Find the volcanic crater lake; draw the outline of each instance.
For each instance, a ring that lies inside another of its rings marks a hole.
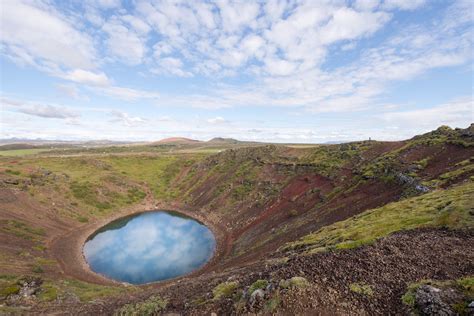
[[[141,284],[164,280],[186,274],[202,266],[212,257],[216,242],[213,234],[206,226],[195,220],[175,212],[163,211],[152,211],[126,217],[114,221],[101,228],[88,238],[84,246],[83,251],[86,260],[93,271],[114,280],[134,284]]]

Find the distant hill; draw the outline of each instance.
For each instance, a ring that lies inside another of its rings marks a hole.
[[[234,144],[241,143],[241,141],[231,138],[215,137],[208,141],[207,142],[207,143],[220,144]]]
[[[156,142],[153,143],[156,144],[170,144],[174,143],[179,144],[194,144],[199,143],[202,141],[187,138],[181,137],[169,137],[171,138],[166,138]]]

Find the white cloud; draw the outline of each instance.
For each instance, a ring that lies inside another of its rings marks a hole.
[[[320,30],[321,42],[325,44],[330,44],[338,41],[358,38],[359,37],[369,35],[381,28],[390,19],[390,15],[384,12],[358,12],[348,8],[340,8],[334,12],[331,20]]]
[[[133,65],[141,63],[145,55],[147,49],[143,41],[136,32],[124,25],[117,19],[111,19],[103,25],[103,30],[108,34],[108,38],[106,41],[107,47],[112,56],[128,64]],[[137,27],[143,31],[146,24],[144,22],[140,25],[133,19],[128,18],[129,21],[135,21],[135,28]]]
[[[220,12],[221,21],[224,32],[230,33],[231,32],[240,31],[244,28],[252,25],[256,18],[259,12],[259,7],[258,3],[248,2],[218,1],[217,4],[219,8]]]
[[[98,6],[102,8],[107,9],[117,8],[121,6],[121,1],[119,0],[92,0],[94,1],[90,1],[90,3],[94,3]]]
[[[75,69],[62,76],[64,79],[83,84],[87,85],[98,86],[106,86],[110,84],[108,77],[103,73],[96,73],[89,71],[81,69]]]
[[[109,96],[127,101],[132,101],[140,99],[153,98],[157,98],[159,93],[148,91],[124,87],[114,85],[108,77],[103,73],[96,73],[80,69],[76,69],[64,74],[58,74],[59,77],[73,82],[82,84],[90,90],[100,94]]]
[[[0,40],[4,47],[5,54],[17,61],[21,61],[27,64],[50,68],[54,65],[75,68],[90,69],[96,67],[96,53],[91,37],[84,33],[79,31],[72,26],[70,21],[48,5],[40,5],[34,2],[27,2],[12,0],[6,0],[1,2]]]
[[[139,34],[145,35],[149,32],[151,31],[151,27],[145,22],[139,18],[136,17],[132,15],[125,15],[121,17],[122,20],[126,22]]]
[[[42,104],[30,103],[26,103],[21,101],[13,100],[2,98],[0,101],[3,107],[8,108],[13,111],[33,116],[44,118],[67,119],[73,119],[79,117],[78,113],[66,107],[57,105]]]
[[[151,99],[158,98],[159,94],[155,92],[148,91],[129,88],[116,86],[108,86],[106,87],[92,87],[91,89],[96,92],[100,94],[107,95],[116,98],[128,101],[132,101],[140,99],[145,99],[149,98]]]
[[[143,118],[136,116],[132,116],[125,112],[115,110],[109,113],[113,118],[112,117],[111,122],[120,122],[129,127],[139,125],[144,123],[148,121],[147,120]]]
[[[160,117],[156,120],[159,122],[171,122],[174,120],[169,116],[165,115]]]
[[[213,6],[207,3],[199,3],[197,2],[195,6],[195,10],[199,21],[208,29],[214,29],[216,26],[216,19],[213,12],[212,13]]]
[[[266,59],[265,62],[266,67],[265,69],[268,74],[278,76],[284,76],[288,75],[293,74],[295,69],[297,68],[297,64],[281,59]]]
[[[211,124],[221,124],[229,122],[222,117],[218,116],[216,117],[207,119],[207,122]]]
[[[389,9],[390,9],[413,10],[418,8],[426,3],[426,0],[385,0],[383,4],[384,8]]]
[[[198,4],[159,2],[152,5],[142,2],[137,5],[138,11],[161,39],[153,45],[153,53],[159,65],[163,57],[174,58],[181,54],[190,70],[202,74],[223,76],[237,74],[236,70],[245,67],[255,74],[262,74],[266,72],[271,75],[286,74],[293,74],[316,67],[323,61],[329,45],[343,40],[354,39],[372,34],[386,23],[390,16],[384,12],[358,12],[338,4],[328,4],[321,2],[308,1],[290,5],[282,1],[263,4],[246,2],[219,1],[215,3]],[[173,72],[177,76],[183,76],[183,69]],[[153,72],[160,74],[165,72],[154,67]]]
[[[150,100],[154,105],[192,107],[211,109],[246,106],[277,107],[293,107],[306,113],[344,113],[369,109],[379,109],[390,103],[384,97],[393,81],[410,80],[437,68],[472,64],[472,2],[458,1],[451,4],[434,18],[428,17],[398,26],[396,21],[390,24],[390,31],[373,41],[365,40],[386,27],[391,19],[398,18],[400,10],[414,10],[422,7],[427,1],[375,0],[339,1],[287,1],[249,2],[219,1],[215,2],[155,1],[135,1],[125,8],[119,0],[88,1],[55,7],[48,1],[5,1],[0,5],[2,13],[0,39],[2,43],[0,53],[25,66],[32,66],[51,75],[69,81],[56,86],[64,93],[75,98],[81,93],[94,93],[127,101]],[[126,74],[139,68],[147,76],[195,77],[186,81],[182,92],[166,94],[140,88],[140,79],[134,87],[124,86],[113,74]],[[122,115],[120,120],[138,129],[147,124],[137,124],[140,117]],[[283,131],[278,137],[305,138],[310,134],[299,131]],[[222,128],[217,117],[199,121],[216,129]],[[348,59],[337,58],[347,53]]]
[[[174,75],[180,77],[192,77],[193,75],[192,73],[187,71],[183,70],[183,63],[180,59],[171,57],[166,57],[164,58],[163,58],[158,61],[159,65],[159,66],[151,70],[152,73],[159,74],[169,74]]]
[[[78,86],[67,84],[57,84],[56,87],[58,91],[66,96],[70,97],[74,99],[78,99],[82,98],[80,96],[79,89],[76,87]]]
[[[384,113],[380,116],[386,123],[404,128],[415,128],[418,130],[428,130],[442,125],[446,125],[454,127],[465,127],[474,121],[474,100],[470,97],[465,97],[448,103],[429,108],[423,109],[400,111]]]
[[[359,10],[366,10],[370,11],[374,9],[380,4],[380,0],[356,0],[354,7]]]

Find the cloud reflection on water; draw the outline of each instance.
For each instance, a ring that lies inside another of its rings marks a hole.
[[[208,228],[192,219],[178,216],[165,212],[147,212],[134,217],[124,226],[119,229],[107,230],[98,234],[84,245],[84,254],[92,270],[113,279],[134,284],[139,284],[168,279],[187,273],[203,265],[212,255],[215,244],[214,236]]]

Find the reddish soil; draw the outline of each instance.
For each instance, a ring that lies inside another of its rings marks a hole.
[[[431,178],[434,178],[441,174],[452,170],[455,165],[460,162],[469,159],[474,156],[474,149],[467,149],[460,146],[453,145],[451,144],[447,144],[441,148],[435,153],[431,157],[428,162],[427,166],[423,170],[421,174]]]

